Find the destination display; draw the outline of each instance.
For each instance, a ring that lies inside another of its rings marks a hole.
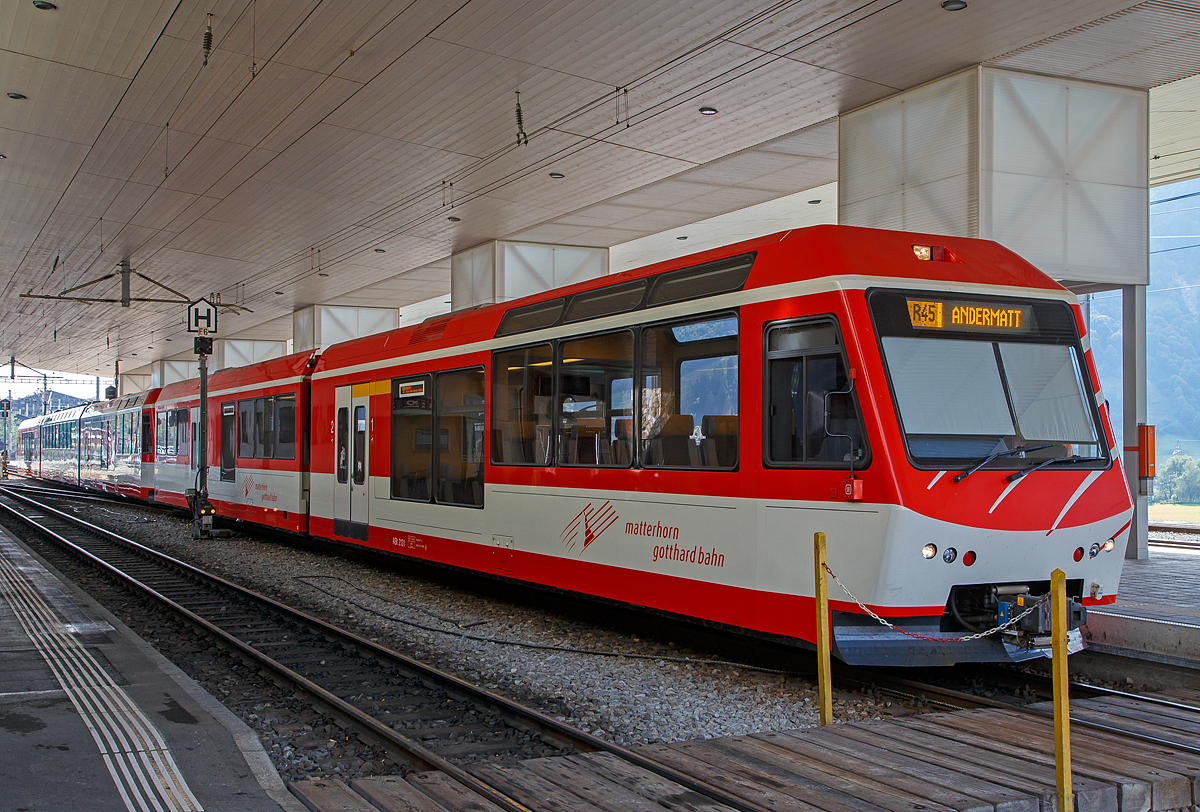
[[[911,327],[920,329],[1026,333],[1036,330],[1032,306],[1028,305],[924,298],[920,299],[907,299],[907,308]]]

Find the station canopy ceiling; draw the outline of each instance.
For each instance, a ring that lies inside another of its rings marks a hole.
[[[1151,89],[1151,182],[1167,182],[1200,175],[1200,43],[1200,3],[1168,0],[971,0],[963,11],[945,11],[938,0],[782,0],[773,4],[740,0],[367,0],[57,0],[45,11],[28,0],[6,0],[0,25],[0,199],[0,351],[30,365],[109,376],[119,352],[123,371],[189,350],[182,306],[163,304],[112,305],[21,299],[19,293],[55,294],[113,273],[120,262],[190,299],[214,292],[253,311],[222,314],[222,336],[290,338],[289,313],[308,304],[363,300],[363,291],[385,291],[391,307],[448,294],[448,255],[496,237],[606,247],[835,181],[837,115],[977,63]],[[71,295],[119,297],[116,275]],[[135,274],[133,296],[172,299],[172,295]],[[201,49],[210,11],[213,39],[207,66]],[[522,107],[520,144],[515,91]]]

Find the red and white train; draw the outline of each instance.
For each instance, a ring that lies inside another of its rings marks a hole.
[[[794,642],[814,640],[813,533],[827,533],[829,566],[858,600],[911,634],[883,626],[834,587],[833,651],[850,663],[917,665],[1027,658],[1037,629],[966,639],[997,624],[1017,595],[1045,595],[1052,569],[1066,571],[1069,594],[1087,606],[1114,602],[1132,506],[1075,296],[1011,252],[992,242],[823,225],[782,233],[514,301],[438,317],[415,326],[211,375],[208,392],[210,499],[223,516],[637,606]],[[198,381],[27,421],[21,428],[25,469],[34,475],[183,506],[197,479]]]

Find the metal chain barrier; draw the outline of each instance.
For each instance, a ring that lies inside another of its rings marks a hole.
[[[1013,626],[1047,601],[1050,596],[1044,596],[1020,614],[1012,618],[1006,624],[964,637],[945,638],[924,636],[898,627],[891,622],[881,617],[864,604],[849,591],[827,564],[823,567],[847,596],[865,612],[881,624],[893,630],[909,637],[928,642],[948,643],[972,641],[991,635]]]

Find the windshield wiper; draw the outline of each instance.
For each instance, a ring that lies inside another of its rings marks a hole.
[[[1049,458],[1029,468],[1018,471],[1006,477],[1008,482],[1014,482],[1031,473],[1053,464],[1060,463],[1068,463],[1072,464],[1076,463],[1105,461],[1106,457],[1083,457],[1072,455]]]
[[[1019,447],[998,452],[993,453],[974,465],[965,470],[953,478],[954,483],[958,483],[996,459],[1019,453],[1042,450],[1058,444],[1055,443],[1041,445],[1028,447]]]

